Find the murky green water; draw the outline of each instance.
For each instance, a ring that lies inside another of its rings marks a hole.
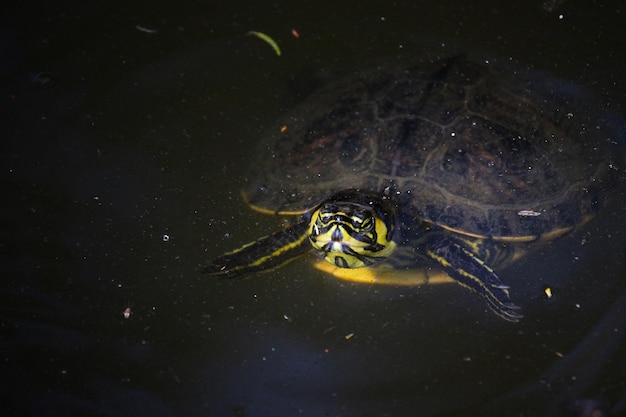
[[[239,188],[257,140],[274,119],[325,80],[386,56],[463,51],[480,56],[511,57],[517,63],[587,87],[616,121],[623,120],[626,91],[622,66],[626,40],[620,6],[578,2],[535,2],[507,6],[499,1],[485,4],[413,2],[367,4],[319,2],[247,3],[102,3],[96,7],[70,3],[36,7],[22,4],[4,18],[2,85],[4,110],[1,131],[7,143],[3,152],[3,283],[0,295],[0,361],[3,415],[302,416],[476,416],[567,416],[566,407],[585,398],[614,416],[626,411],[626,318],[624,193],[616,190],[614,203],[583,231],[563,238],[500,273],[527,317],[517,325],[501,321],[462,288],[386,288],[340,282],[315,271],[304,258],[274,272],[245,280],[218,282],[198,273],[207,259],[279,228],[285,221],[252,213],[239,199]],[[280,58],[263,42],[244,33],[256,29],[272,35],[283,48]],[[545,298],[544,286],[554,287],[554,298]]]

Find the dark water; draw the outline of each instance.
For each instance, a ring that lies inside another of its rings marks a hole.
[[[81,2],[20,3],[3,12],[0,73],[2,97],[2,284],[0,294],[0,414],[16,416],[369,416],[565,416],[601,408],[607,416],[626,413],[626,231],[623,189],[616,190],[613,204],[585,229],[550,245],[501,273],[527,317],[515,325],[496,318],[462,288],[380,288],[340,282],[317,272],[304,260],[254,279],[219,283],[198,273],[207,259],[280,227],[284,221],[251,213],[240,200],[238,191],[256,141],[271,121],[326,79],[386,55],[461,52],[507,59],[589,89],[618,131],[616,140],[624,142],[626,31],[623,5],[567,1],[470,4],[466,2],[381,2],[364,5],[359,2],[108,2],[89,4]],[[280,58],[262,41],[244,35],[251,29],[272,34],[283,49]],[[554,287],[554,297],[547,299],[542,288]]]

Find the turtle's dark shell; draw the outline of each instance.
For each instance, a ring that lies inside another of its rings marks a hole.
[[[461,233],[479,237],[487,236],[504,240],[529,240],[574,226],[594,213],[605,190],[612,161],[608,152],[610,137],[593,114],[585,111],[581,94],[569,85],[526,73],[503,74],[488,64],[473,63],[464,57],[455,57],[446,60],[411,66],[381,66],[329,85],[313,95],[280,120],[269,136],[263,139],[243,193],[249,204],[263,211],[290,214],[303,213],[332,193],[346,189],[380,192],[395,201],[401,211],[417,220],[426,220]]]

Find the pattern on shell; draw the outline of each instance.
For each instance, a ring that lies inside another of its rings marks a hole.
[[[464,57],[455,57],[441,61],[404,67],[396,65],[380,66],[326,86],[280,119],[268,137],[262,139],[256,158],[243,190],[245,198],[251,205],[264,210],[285,213],[303,212],[334,192],[351,188],[384,193],[394,199],[404,214],[473,235],[509,238],[541,235],[557,228],[573,226],[596,210],[605,187],[611,161],[608,152],[609,136],[591,111],[585,113],[583,95],[572,86],[530,73],[496,71],[488,64],[474,63]]]

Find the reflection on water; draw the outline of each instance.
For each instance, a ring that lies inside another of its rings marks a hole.
[[[237,195],[251,143],[271,120],[316,84],[309,77],[332,74],[335,67],[346,70],[360,60],[410,48],[415,39],[441,47],[443,40],[504,56],[514,56],[594,89],[601,103],[619,117],[623,81],[615,51],[623,51],[613,11],[572,3],[552,14],[525,3],[510,11],[502,5],[414,4],[343,9],[342,5],[298,2],[297,7],[248,4],[170,6],[102,2],[97,6],[19,8],[2,27],[9,34],[0,46],[6,52],[0,87],[6,110],[0,130],[9,139],[2,154],[2,256],[3,280],[0,296],[0,401],[3,415],[204,416],[513,415],[580,416],[599,408],[609,417],[626,412],[625,267],[623,189],[615,193],[615,203],[581,232],[569,235],[501,272],[524,307],[525,319],[517,324],[504,323],[454,285],[437,288],[382,288],[339,282],[314,270],[304,259],[277,271],[242,281],[216,282],[200,275],[201,265],[213,256],[281,226],[281,220],[249,212]],[[272,33],[284,51],[279,59],[264,45],[244,35],[249,29]],[[291,39],[291,26],[297,26],[300,40]],[[553,287],[554,297],[545,297],[544,286]]]
[[[535,398],[540,398],[545,395],[546,387],[553,391],[547,399],[546,410],[564,407],[580,415],[598,416],[623,411],[626,404],[626,392],[616,392],[617,397],[610,401],[606,397],[606,393],[601,391],[611,389],[606,385],[600,387],[601,392],[596,393],[597,398],[586,398],[580,397],[581,393],[592,392],[597,389],[594,385],[609,375],[614,384],[619,384],[623,377],[619,372],[613,376],[610,368],[616,365],[623,366],[624,362],[623,350],[624,338],[624,330],[626,323],[626,292],[625,292],[613,302],[598,323],[588,331],[565,357],[557,361],[541,373],[538,382],[532,383],[508,396],[508,401],[531,396]]]

